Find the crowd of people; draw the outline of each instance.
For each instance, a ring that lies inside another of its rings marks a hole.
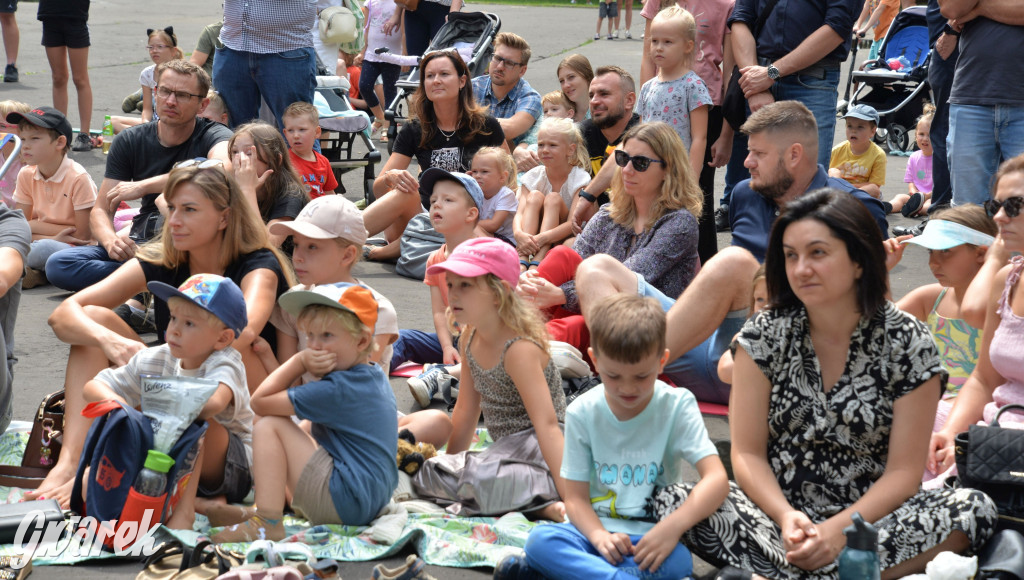
[[[319,2],[225,0],[223,21],[187,62],[172,27],[146,31],[152,63],[141,76],[142,116],[119,119],[100,187],[67,152],[84,140],[75,138],[55,78],[53,107],[0,102],[4,124],[23,140],[18,177],[0,182],[0,358],[0,428],[11,422],[13,334],[22,288],[48,283],[72,292],[48,318],[56,338],[71,346],[64,381],[66,407],[62,454],[38,489],[25,495],[69,504],[90,420],[81,413],[88,402],[113,398],[137,407],[144,374],[198,376],[220,383],[199,414],[209,425],[192,478],[165,524],[189,529],[200,512],[216,527],[215,543],[283,539],[286,508],[316,524],[367,525],[385,508],[398,482],[398,439],[448,447],[426,462],[410,481],[416,494],[456,514],[496,516],[514,511],[551,523],[533,528],[523,554],[499,562],[496,578],[569,577],[581,570],[686,578],[694,554],[721,569],[719,579],[836,577],[844,530],[857,512],[878,529],[883,578],[915,573],[941,551],[976,553],[996,530],[996,506],[983,492],[942,485],[954,475],[955,434],[1024,398],[1021,372],[1024,166],[1014,92],[987,78],[993,45],[1024,48],[1024,7],[1001,0],[929,0],[933,71],[950,59],[949,37],[960,37],[955,69],[917,125],[917,151],[904,174],[907,191],[885,202],[886,156],[872,141],[880,114],[864,104],[844,114],[847,140],[832,148],[840,67],[856,38],[900,8],[900,1],[831,0],[820,12],[788,0],[647,0],[640,84],[628,69],[573,54],[557,65],[558,90],[541,96],[526,79],[532,51],[523,35],[500,32],[486,73],[474,79],[458,50],[425,51],[428,41],[462,3],[425,0],[415,9],[387,0],[367,1],[360,86],[384,140],[395,66],[367,57],[379,46],[420,56],[417,88],[365,209],[344,198],[330,164],[318,151],[321,133],[313,94],[318,63],[312,39]],[[418,264],[434,328],[403,328],[389,299],[353,275],[358,261],[407,259],[405,233],[416,226],[439,240]],[[567,405],[552,340],[575,346],[601,382]],[[936,282],[894,298],[887,279],[910,243],[924,248]],[[697,401],[729,405],[731,454],[723,458],[704,427]],[[387,375],[409,361],[424,366],[407,384],[421,410],[399,413]],[[44,40],[79,31],[88,7],[56,25],[44,19]],[[732,82],[748,103],[739,123],[725,117],[722,104]],[[920,226],[891,239],[887,215],[928,216]],[[494,443],[481,452],[468,450],[481,418]],[[714,169],[726,166],[726,193],[715,211]],[[1000,128],[995,145],[974,142],[994,123]],[[730,229],[733,244],[718,250],[716,229]],[[697,469],[697,481],[683,481],[685,463]],[[611,38],[612,3],[601,4]],[[1006,412],[1003,423],[1020,425],[1024,416]],[[439,396],[451,412],[427,408]],[[255,506],[240,504],[254,489]]]

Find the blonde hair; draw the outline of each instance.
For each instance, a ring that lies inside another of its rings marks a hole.
[[[624,145],[634,138],[647,144],[664,163],[665,178],[661,186],[661,191],[654,201],[645,228],[651,228],[666,212],[684,208],[696,217],[700,217],[703,207],[704,198],[690,167],[688,156],[681,140],[675,130],[665,122],[650,122],[635,126],[625,136],[622,141]],[[622,178],[621,168],[617,168],[612,181],[610,216],[618,225],[628,226],[637,219],[637,211],[633,197],[625,194]]]
[[[218,114],[218,116],[223,115],[228,115],[228,121],[230,124],[230,113],[227,108],[227,106],[223,99],[217,91],[211,89],[208,93],[207,97],[209,101],[206,110],[209,111],[212,107]]]
[[[749,312],[753,314],[756,304],[756,298],[752,295],[756,290],[758,283],[762,282],[766,282],[766,269],[764,264],[762,263],[756,271],[752,279],[751,286],[751,301],[749,307]]]
[[[501,170],[507,172],[508,176],[505,186],[514,191],[518,188],[516,164],[512,156],[508,152],[503,149],[491,146],[482,147],[474,154],[473,159],[480,156],[488,156],[493,157]]]
[[[218,331],[228,329],[227,325],[220,319],[210,311],[201,307],[191,300],[177,296],[171,296],[168,302],[168,308],[171,312],[179,308],[183,308],[189,312],[192,316],[206,321],[212,327]]]
[[[281,134],[277,129],[265,122],[259,121],[244,124],[236,128],[228,144],[229,152],[233,149],[237,138],[242,135],[249,135],[253,141],[258,159],[267,165],[272,172],[264,183],[257,190],[257,198],[260,214],[264,222],[269,221],[271,213],[279,197],[289,195],[300,196],[305,203],[309,201],[307,190],[291,162],[287,144]]]
[[[195,166],[172,169],[168,175],[164,196],[167,202],[172,202],[181,185],[190,184],[199,189],[213,204],[217,211],[226,212],[226,227],[221,234],[219,263],[225,267],[244,255],[262,249],[271,250],[277,259],[289,287],[296,284],[290,263],[279,250],[270,244],[266,227],[245,198],[234,178],[221,167],[212,167],[201,169]],[[189,263],[188,252],[175,249],[170,234],[170,222],[166,220],[159,235],[138,249],[137,258],[170,270]]]
[[[304,116],[315,125],[318,124],[319,116],[317,109],[313,104],[302,101],[291,103],[282,114],[282,123],[285,118],[292,117],[302,117]]]
[[[591,338],[591,345],[597,355],[628,364],[634,364],[655,353],[661,355],[666,347],[666,316],[662,307],[652,298],[646,298],[636,294],[616,293],[601,299],[593,308],[587,322]]]
[[[532,53],[529,45],[525,39],[515,33],[507,32],[501,32],[496,37],[494,42],[495,46],[504,46],[521,52],[521,63],[524,67],[528,65]]]
[[[928,124],[930,126],[933,120],[936,111],[936,107],[932,104],[926,102],[923,107],[923,111],[921,116],[916,120],[915,127],[919,125],[923,122]]]
[[[493,292],[498,301],[498,315],[504,325],[513,331],[515,335],[532,340],[547,353],[549,352],[549,336],[546,330],[545,323],[538,309],[528,304],[516,294],[515,290],[506,282],[491,273],[477,277],[477,283],[483,285]],[[453,319],[450,306],[447,310],[449,320]],[[468,332],[469,326],[463,332]]]
[[[0,114],[6,123],[6,117],[8,114],[16,112],[21,113],[27,113],[32,109],[29,105],[25,103],[13,100],[4,100],[0,102]]]
[[[169,26],[163,29],[147,29],[147,41],[152,39],[155,36],[160,36],[162,41],[163,40],[170,43],[175,55],[175,59],[180,60],[184,60],[184,54],[182,50],[178,45],[178,40],[176,35],[173,30],[173,27]]]
[[[568,159],[569,165],[588,171],[590,164],[588,150],[581,134],[576,124],[569,118],[547,118],[542,122],[538,131],[538,137],[541,132],[548,132],[553,133],[561,137],[570,145],[575,145],[575,154]]]
[[[664,22],[672,20],[676,20],[681,28],[680,32],[684,40],[692,42],[696,41],[696,23],[693,14],[674,3],[673,4],[660,10],[652,20],[652,25],[657,22]],[[692,47],[686,58],[688,62],[692,62],[696,51]]]
[[[373,353],[377,346],[376,342],[372,340],[373,330],[361,322],[353,312],[321,304],[313,304],[303,308],[296,319],[296,326],[304,332],[317,331],[322,331],[335,322],[340,323],[347,332],[358,341],[365,336],[371,336],[367,346],[357,353],[362,357],[367,358]]]
[[[566,110],[575,112],[576,106],[573,102],[568,99],[561,90],[552,91],[542,96],[542,106],[549,104],[559,105],[565,108]]]

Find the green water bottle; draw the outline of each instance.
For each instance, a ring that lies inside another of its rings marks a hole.
[[[109,150],[113,139],[113,129],[110,115],[106,115],[105,118],[102,130],[102,151],[104,155],[109,154]]]

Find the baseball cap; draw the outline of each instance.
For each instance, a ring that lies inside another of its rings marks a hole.
[[[430,198],[436,183],[441,180],[455,181],[461,184],[468,192],[474,203],[478,209],[482,208],[484,197],[483,193],[479,185],[474,178],[464,173],[456,172],[450,172],[437,168],[429,168],[420,175],[419,184],[419,188],[422,206],[428,210],[430,206]]]
[[[9,113],[6,117],[7,123],[16,124],[23,120],[38,127],[57,130],[60,134],[65,136],[70,145],[72,138],[72,128],[65,115],[58,110],[51,107],[44,106],[33,109],[27,113],[15,112]]]
[[[217,275],[204,273],[191,276],[178,288],[160,281],[152,281],[147,284],[148,289],[156,296],[166,302],[173,296],[189,300],[211,313],[232,330],[237,338],[248,323],[245,300],[241,290],[231,279]]]
[[[851,107],[843,117],[845,119],[850,117],[873,122],[877,125],[879,122],[879,114],[873,107],[863,104],[859,104]]]
[[[517,285],[520,273],[518,253],[511,245],[495,238],[481,237],[468,240],[457,246],[445,261],[431,266],[425,271],[429,276],[447,272],[466,277],[475,277],[490,273],[507,282],[513,289]]]
[[[994,241],[994,237],[958,223],[941,219],[930,219],[926,225],[922,234],[903,242],[916,244],[931,250],[944,250],[964,244],[971,244],[979,246],[991,246]]]
[[[362,214],[353,202],[340,195],[329,194],[314,199],[307,204],[293,221],[276,222],[268,228],[271,234],[286,235],[295,233],[315,239],[328,239],[341,238],[361,247],[366,241],[367,237]]]
[[[312,305],[322,305],[337,308],[341,310],[352,312],[359,320],[373,331],[378,317],[378,304],[371,291],[363,286],[347,283],[319,285],[310,290],[292,290],[285,293],[279,298],[279,303],[283,310],[296,317],[306,307]]]

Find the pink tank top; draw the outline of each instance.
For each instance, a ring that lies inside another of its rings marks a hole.
[[[1003,292],[998,304],[997,312],[1000,317],[1000,322],[993,335],[989,351],[990,360],[995,370],[1004,378],[1005,382],[993,391],[993,402],[985,406],[983,418],[986,424],[990,423],[1001,406],[1015,403],[1024,405],[1024,367],[1021,363],[1021,354],[1024,350],[1024,318],[1015,314],[1011,307],[1011,292],[1018,281],[1024,268],[1024,256],[1015,256],[1011,261],[1013,266],[1007,278]],[[1010,422],[1024,423],[1024,414],[1012,412],[1002,414],[1001,421],[1004,425]]]

